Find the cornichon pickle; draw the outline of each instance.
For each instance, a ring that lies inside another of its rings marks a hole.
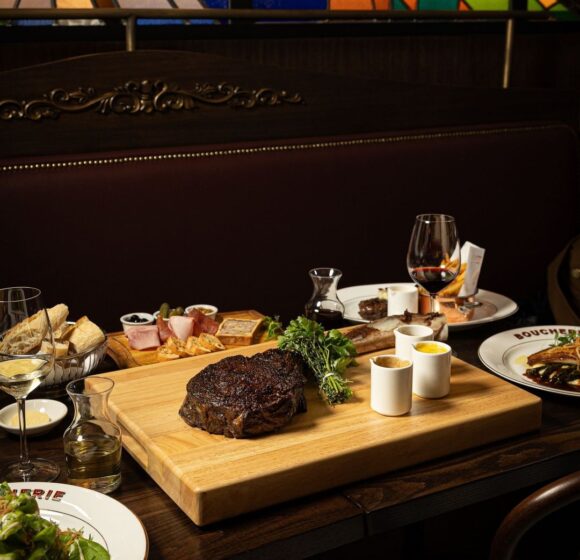
[[[168,303],[164,303],[160,306],[159,313],[162,318],[168,318],[170,315],[170,311],[171,311],[170,307]]]
[[[182,316],[184,312],[184,311],[183,307],[178,307],[176,308],[171,310],[169,314],[170,318],[172,316]]]

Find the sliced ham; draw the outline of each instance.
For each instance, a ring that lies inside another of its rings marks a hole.
[[[128,338],[130,347],[136,350],[141,350],[160,346],[161,343],[157,326],[153,325],[146,326],[137,326],[128,328],[126,333]]]
[[[169,318],[169,328],[173,333],[176,337],[183,341],[187,340],[189,336],[192,336],[194,328],[194,321],[192,317],[184,316],[173,316]]]
[[[156,322],[157,327],[159,332],[159,337],[163,343],[167,341],[173,334],[170,328],[169,329],[168,321],[164,320],[161,316],[158,316]]]
[[[219,324],[214,320],[208,317],[196,308],[193,308],[189,313],[189,317],[193,319],[193,336],[198,336],[202,333],[215,334],[219,328]]]
[[[204,315],[204,317],[202,323],[202,332],[203,332],[214,335],[217,331],[219,327],[219,323],[212,319]]]

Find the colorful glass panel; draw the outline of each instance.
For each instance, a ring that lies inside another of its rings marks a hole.
[[[75,8],[82,9],[89,9],[93,8],[93,4],[92,4],[91,0],[56,0],[56,8],[67,9]]]
[[[510,9],[510,4],[509,0],[466,0],[465,3],[469,5],[472,10],[484,10],[501,11]]]
[[[418,7],[419,10],[456,10],[458,7],[458,0],[419,0]]]
[[[528,11],[543,11],[547,10],[552,11],[568,11],[562,2],[557,0],[528,0],[527,7]]]
[[[327,0],[253,0],[252,4],[255,9],[327,9]]]
[[[390,0],[329,0],[329,8],[332,10],[342,10],[346,9],[353,10],[386,10],[391,9]]]
[[[269,10],[285,9],[308,10],[373,10],[434,11],[440,10],[451,11],[508,11],[513,5],[520,9],[521,4],[512,0],[252,0],[250,4],[254,9]],[[201,17],[185,22],[198,25],[215,24],[215,20],[203,19],[202,13],[206,9],[230,9],[233,0],[0,0],[0,8],[10,8],[18,6],[24,8],[49,8],[54,6],[58,8],[113,8],[117,7],[133,9],[170,8],[199,9]],[[559,20],[577,19],[577,15],[568,10],[561,0],[525,0],[525,5],[528,11],[549,11],[557,16]],[[184,19],[137,19],[138,25],[168,25],[183,24]],[[12,25],[40,25],[53,24],[53,21],[29,20],[13,20]],[[87,20],[78,20],[78,24],[87,24]],[[75,20],[68,20],[67,24],[74,24]]]

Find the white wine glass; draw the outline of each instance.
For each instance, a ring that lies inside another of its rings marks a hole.
[[[458,276],[461,268],[460,243],[456,222],[453,216],[442,214],[421,214],[416,217],[407,255],[407,268],[412,279],[429,293],[432,313],[435,309],[435,299],[437,294]]]
[[[0,481],[40,481],[47,482],[55,480],[60,472],[59,465],[46,459],[29,457],[26,433],[26,399],[30,393],[40,385],[54,367],[54,340],[48,313],[42,301],[41,290],[31,287],[0,288],[0,389],[16,399],[18,411],[20,443],[20,460],[0,467]]]

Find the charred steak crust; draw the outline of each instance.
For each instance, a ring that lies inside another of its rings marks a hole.
[[[386,300],[378,298],[371,298],[359,302],[359,313],[362,318],[368,320],[374,320],[388,316],[388,303]]]
[[[306,411],[306,406],[303,389],[306,382],[301,359],[292,353],[274,349],[250,357],[234,356],[226,358],[201,370],[197,375],[190,379],[187,385],[187,395],[178,413],[186,423],[212,433],[234,438],[245,438],[277,430],[287,424],[297,412]]]

